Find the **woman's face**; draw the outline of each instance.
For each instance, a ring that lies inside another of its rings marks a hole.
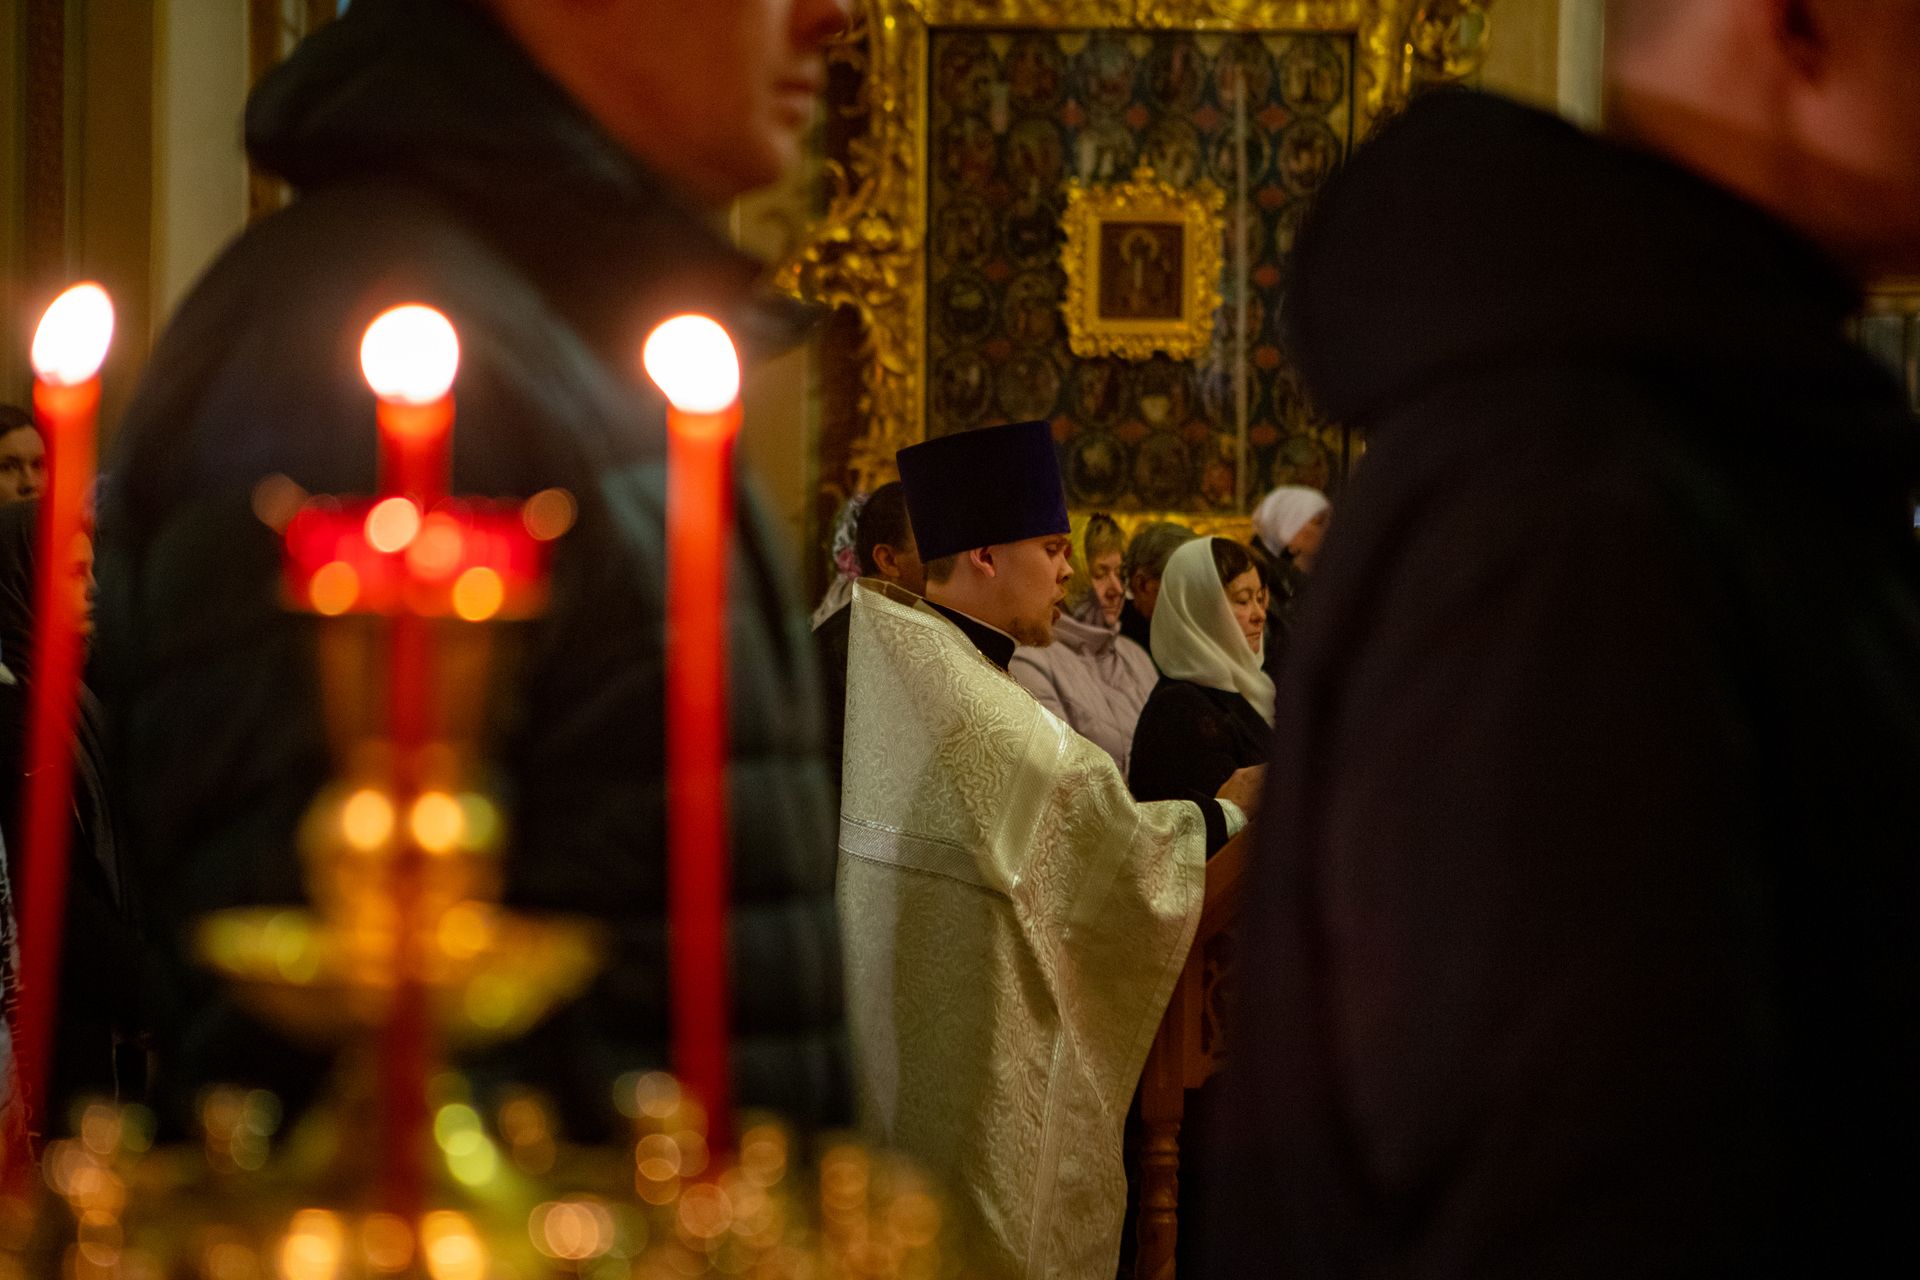
[[[1089,570],[1093,594],[1099,603],[1103,618],[1110,625],[1118,621],[1124,605],[1126,595],[1125,586],[1121,576],[1122,552],[1115,550],[1100,556],[1091,563]]]
[[[1302,573],[1311,572],[1330,520],[1330,510],[1322,510],[1301,527],[1286,549]]]
[[[1258,573],[1250,568],[1224,586],[1226,594],[1233,615],[1252,652],[1258,655],[1262,652],[1266,614],[1266,603]]]
[[[94,570],[94,550],[92,538],[82,533],[74,543],[74,552],[69,568],[68,585],[75,617],[78,621],[83,636],[91,637],[94,630],[94,610],[97,586]]]

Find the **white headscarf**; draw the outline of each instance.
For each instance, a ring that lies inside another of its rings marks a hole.
[[[1158,600],[1151,619],[1151,655],[1165,676],[1224,691],[1239,692],[1270,725],[1274,719],[1275,688],[1234,617],[1214,562],[1210,538],[1200,537],[1181,545],[1167,561]]]
[[[1270,554],[1280,555],[1308,522],[1331,506],[1328,499],[1318,490],[1302,486],[1282,486],[1271,491],[1256,508],[1251,520],[1257,535]]]

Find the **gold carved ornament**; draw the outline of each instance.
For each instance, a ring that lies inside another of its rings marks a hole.
[[[1176,359],[1187,359],[1207,349],[1221,299],[1224,191],[1204,180],[1182,190],[1157,178],[1151,167],[1141,166],[1127,182],[1095,186],[1070,181],[1063,223],[1066,236],[1061,258],[1067,286],[1063,306],[1071,351],[1081,357],[1116,356],[1138,362],[1160,352]],[[1109,256],[1128,259],[1128,240],[1135,238],[1157,256],[1161,242],[1147,236],[1145,227],[1178,227],[1179,261],[1173,267],[1172,288],[1177,300],[1177,313],[1161,318],[1115,319],[1102,308],[1104,273],[1123,262],[1109,262]],[[1115,256],[1106,252],[1107,232],[1130,227]]]
[[[1354,137],[1361,138],[1403,105],[1416,87],[1460,80],[1475,71],[1486,47],[1488,0],[856,0],[855,16],[838,56],[862,70],[867,133],[852,143],[845,167],[834,166],[835,190],[825,217],[776,273],[775,285],[810,302],[855,308],[862,324],[859,417],[864,426],[849,459],[854,489],[867,490],[895,477],[894,452],[925,437],[926,304],[927,264],[921,224],[927,206],[928,46],[932,29],[1279,31],[1351,33],[1355,41]]]

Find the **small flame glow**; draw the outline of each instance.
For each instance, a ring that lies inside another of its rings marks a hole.
[[[456,332],[445,316],[433,308],[410,303],[384,312],[369,325],[361,345],[361,366],[367,382],[380,399],[415,405],[431,404],[445,396],[451,388],[459,365],[460,349]]]
[[[63,292],[46,310],[32,343],[31,360],[37,376],[44,382],[61,386],[75,386],[93,379],[105,359],[114,331],[114,311],[110,298],[100,285],[88,282],[76,285]]]
[[[725,329],[711,318],[693,313],[671,318],[655,328],[643,347],[643,364],[648,374],[675,408],[687,413],[716,414],[729,407],[738,398],[742,376],[737,352]]]

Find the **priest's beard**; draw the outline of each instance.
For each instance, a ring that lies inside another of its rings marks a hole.
[[[1010,620],[1005,630],[1021,645],[1031,647],[1048,647],[1053,641],[1054,610],[1050,605],[1046,612],[1036,617],[1016,617]]]

